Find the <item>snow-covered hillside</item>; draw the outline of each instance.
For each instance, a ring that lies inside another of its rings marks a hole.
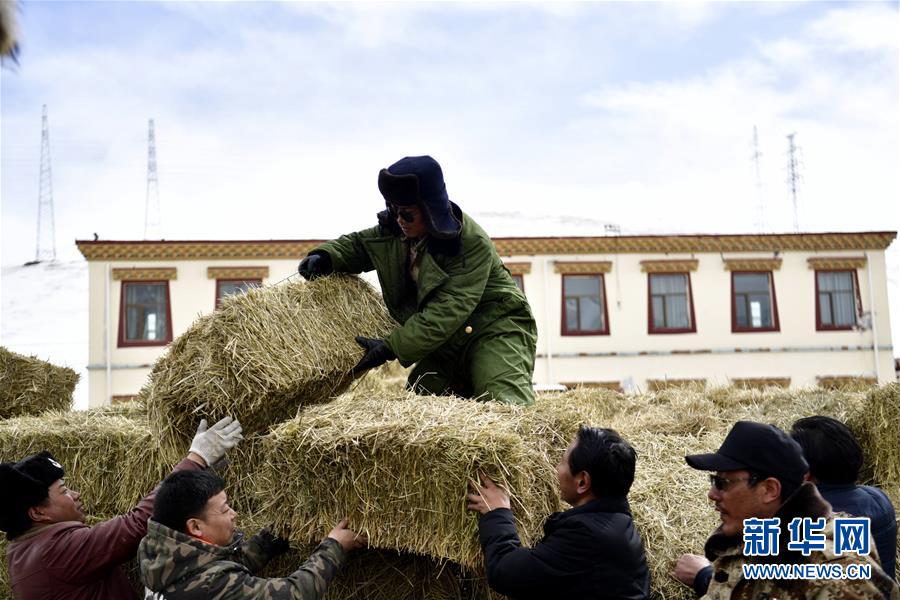
[[[16,352],[34,356],[61,366],[67,366],[78,372],[81,377],[74,394],[76,408],[86,408],[88,400],[87,368],[88,358],[88,286],[87,261],[82,260],[46,262],[30,266],[4,266],[0,272],[0,344]]]

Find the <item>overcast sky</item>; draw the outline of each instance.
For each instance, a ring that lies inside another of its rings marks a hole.
[[[605,223],[617,223],[624,232],[755,232],[762,202],[766,231],[794,230],[787,180],[787,134],[796,133],[800,164],[800,226],[803,231],[896,230],[900,225],[900,145],[897,2],[739,3],[363,3],[21,2],[21,65],[0,71],[2,265],[19,264],[34,257],[42,104],[48,104],[58,254],[76,258],[75,238],[140,239],[143,234],[147,171],[147,120],[155,118],[163,237],[170,239],[326,238],[370,225],[382,202],[376,188],[377,170],[406,155],[431,154],[443,164],[451,198],[476,217],[492,235],[601,234]],[[890,251],[894,322],[900,321],[896,242]],[[761,154],[759,181],[752,161],[755,125]]]

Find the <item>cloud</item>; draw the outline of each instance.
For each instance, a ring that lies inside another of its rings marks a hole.
[[[810,25],[808,32],[824,45],[830,46],[835,52],[851,52],[855,51],[876,52],[885,51],[893,53],[895,59],[898,46],[898,31],[900,31],[900,13],[896,8],[896,4],[859,3],[851,7],[830,10],[825,16]]]

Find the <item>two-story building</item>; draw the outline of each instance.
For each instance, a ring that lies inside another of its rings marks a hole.
[[[534,382],[539,385],[590,385],[637,391],[692,382],[753,386],[776,385],[786,387],[830,386],[860,382],[889,382],[895,378],[887,289],[885,251],[897,232],[787,234],[494,238],[499,253],[530,301],[539,332]],[[187,329],[197,316],[214,310],[220,298],[253,285],[274,285],[295,274],[298,260],[319,240],[271,240],[267,241],[80,241],[76,244],[89,263],[90,326],[89,405],[95,406],[135,395],[167,343]]]

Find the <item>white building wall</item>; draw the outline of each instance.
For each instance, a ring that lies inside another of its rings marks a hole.
[[[876,377],[881,384],[894,379],[884,250],[811,252],[789,251],[776,256],[783,262],[773,274],[780,332],[733,333],[731,323],[731,272],[725,268],[724,259],[775,257],[772,252],[667,254],[636,253],[604,254],[513,255],[503,257],[505,262],[531,264],[530,271],[523,275],[524,287],[538,325],[538,345],[534,381],[538,384],[613,382],[635,391],[647,389],[649,380],[703,379],[712,384],[724,384],[736,378],[789,378],[791,387],[814,386],[821,376]],[[164,346],[118,347],[121,282],[112,279],[112,269],[176,268],[177,277],[169,282],[173,338],[184,332],[197,317],[214,310],[216,281],[207,277],[207,267],[268,267],[269,275],[262,284],[272,285],[296,273],[297,259],[199,260],[89,260],[90,329],[89,367],[89,406],[108,404],[114,396],[135,395],[145,383],[151,365],[165,350]],[[808,266],[809,257],[858,257],[866,255],[868,263],[857,271],[862,310],[874,313],[874,328],[843,331],[815,331],[815,271]],[[610,261],[612,270],[604,275],[610,334],[595,336],[561,336],[562,302],[562,276],[554,271],[556,263]],[[648,334],[648,275],[641,270],[641,260],[698,260],[697,269],[690,273],[696,326],[695,333]],[[374,273],[364,277],[377,286]],[[878,335],[876,365],[875,331]]]
[[[648,379],[702,379],[723,384],[734,378],[791,378],[791,387],[816,386],[818,376],[877,377],[882,384],[894,379],[884,253],[869,251],[867,266],[857,270],[863,312],[873,310],[868,278],[871,272],[875,302],[875,328],[844,331],[817,331],[815,311],[815,271],[808,266],[809,257],[862,257],[861,251],[831,252],[789,252],[781,254],[782,264],[773,274],[780,332],[732,332],[731,297],[731,272],[725,268],[724,259],[747,258],[774,258],[771,253],[726,253],[521,256],[503,257],[506,262],[531,262],[531,271],[523,276],[524,287],[536,319],[539,333],[538,354],[534,379],[537,384],[584,382],[619,382],[636,389],[646,389]],[[554,272],[554,263],[612,261],[612,271],[604,275],[610,334],[591,336],[562,336],[561,331],[562,307],[562,276]],[[641,260],[698,260],[698,268],[690,273],[696,328],[695,333],[648,334],[648,274],[641,271]],[[875,330],[878,334],[878,365],[873,347]]]
[[[121,281],[112,280],[112,269],[129,269],[177,268],[177,277],[169,282],[169,288],[173,339],[179,336],[200,316],[215,309],[216,280],[207,277],[207,267],[269,267],[269,277],[263,279],[263,285],[276,283],[296,273],[297,260],[165,260],[132,262],[120,261],[90,261],[89,267],[90,324],[89,345],[89,406],[107,405],[114,396],[135,395],[144,384],[153,363],[165,352],[165,346],[144,346],[118,347],[118,338],[121,303]]]

